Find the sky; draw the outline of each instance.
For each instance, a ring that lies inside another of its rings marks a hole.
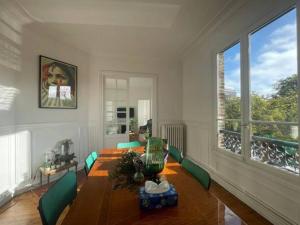
[[[297,46],[296,23],[296,8],[287,13],[253,33],[249,36],[250,52],[249,56],[250,60],[250,87],[251,93],[254,93],[265,96],[271,96],[274,92],[274,84],[278,81],[294,74],[297,74]],[[240,96],[240,45],[239,43],[224,51],[224,58],[225,89],[232,89],[236,91],[238,96]]]

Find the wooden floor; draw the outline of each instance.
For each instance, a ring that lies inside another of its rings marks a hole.
[[[272,224],[267,220],[251,208],[227,191],[221,186],[213,181],[209,191],[215,196],[223,202],[235,213],[241,218],[249,225],[257,225]]]
[[[39,213],[37,209],[39,199],[42,194],[47,191],[48,188],[51,184],[49,186],[47,185],[40,187],[22,194],[16,197],[5,205],[0,208],[0,225],[42,225]],[[83,170],[78,172],[78,191],[80,191],[81,186],[85,183],[86,176]],[[63,212],[58,221],[57,225],[61,224],[61,223],[68,211],[68,206]]]
[[[0,225],[41,225],[41,222],[39,214],[37,210],[38,201],[41,194],[48,188],[44,186],[43,188],[38,188],[32,191],[28,192],[16,197],[0,209]],[[249,225],[257,225],[272,224],[265,219],[238,199],[228,192],[217,183],[213,182],[210,189],[211,194],[215,195],[234,211],[237,215],[241,218]],[[85,181],[85,176],[83,171],[80,171],[78,178],[79,189]],[[63,213],[59,220],[57,224],[60,224],[64,217],[68,211],[67,208]]]

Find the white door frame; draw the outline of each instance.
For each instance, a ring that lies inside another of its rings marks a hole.
[[[104,78],[106,76],[114,76],[116,77],[129,79],[131,77],[148,78],[152,78],[153,82],[153,86],[151,98],[152,102],[151,108],[152,112],[152,132],[153,136],[157,136],[158,134],[158,110],[157,97],[158,87],[157,89],[158,82],[158,78],[157,74],[146,73],[140,72],[118,71],[108,70],[104,70],[99,72],[99,80],[101,89],[99,93],[99,104],[100,108],[99,112],[100,112],[99,118],[100,116],[99,135],[100,143],[99,143],[101,150],[104,146],[104,138],[105,136],[104,129]]]

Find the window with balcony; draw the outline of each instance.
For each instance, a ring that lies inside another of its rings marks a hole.
[[[217,55],[218,61],[218,113],[217,117],[218,137],[218,147],[234,153],[240,154],[247,159],[269,165],[292,173],[299,174],[299,164],[298,111],[299,105],[298,101],[297,40],[297,28],[296,9],[292,9],[263,26],[248,34],[242,36],[241,42],[221,52]],[[240,70],[240,63],[242,63],[244,69]]]

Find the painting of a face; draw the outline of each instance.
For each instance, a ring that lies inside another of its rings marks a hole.
[[[61,68],[57,66],[51,66],[48,71],[48,80],[47,82],[49,86],[54,86],[58,85],[61,86],[65,86],[69,85],[69,78]]]
[[[39,106],[42,108],[77,108],[77,68],[76,66],[43,56],[40,56],[40,73]]]

